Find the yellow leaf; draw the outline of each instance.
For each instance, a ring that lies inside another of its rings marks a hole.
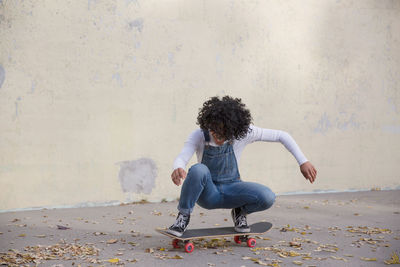
[[[301,265],[304,264],[300,261],[294,261],[292,262],[296,265]]]
[[[25,234],[20,234],[19,237],[25,237],[27,235]]]
[[[277,255],[283,258],[287,258],[287,256],[285,254],[281,253],[277,253]]]
[[[384,263],[388,265],[393,264],[400,264],[399,256],[398,256],[394,251],[390,260],[385,260]]]
[[[168,257],[168,259],[183,259],[183,257],[178,255],[176,255],[172,257]]]
[[[108,262],[113,263],[119,263],[120,260],[117,258],[112,258],[114,259],[109,259]]]
[[[330,258],[337,260],[342,260],[346,262],[349,261],[347,259],[340,257],[331,256]]]
[[[369,258],[361,257],[361,260],[368,261],[377,261],[377,259],[375,258]]]
[[[289,254],[289,256],[294,257],[302,255],[301,254],[294,251],[290,251]]]

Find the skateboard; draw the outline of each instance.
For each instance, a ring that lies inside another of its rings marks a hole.
[[[256,239],[248,237],[251,235],[257,234],[259,235],[263,234],[269,230],[272,226],[272,224],[268,222],[258,222],[250,226],[250,232],[244,233],[236,232],[233,227],[204,228],[198,229],[190,229],[186,230],[182,236],[178,237],[169,233],[164,229],[156,229],[156,231],[171,238],[173,238],[172,243],[173,248],[180,248],[180,243],[184,243],[184,248],[187,253],[190,253],[194,251],[194,245],[191,240],[206,238],[233,237],[236,244],[240,244],[245,241],[248,247],[256,247]]]

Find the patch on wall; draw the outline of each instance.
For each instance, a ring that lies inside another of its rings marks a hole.
[[[122,189],[124,193],[141,193],[150,194],[152,190],[155,186],[155,180],[157,176],[157,167],[155,163],[152,159],[146,158],[142,158],[137,160],[131,161],[127,161],[119,162],[120,168],[119,175],[119,179]]]

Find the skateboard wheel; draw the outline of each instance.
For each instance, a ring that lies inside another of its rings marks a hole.
[[[234,240],[236,242],[234,243],[241,244],[241,241],[240,236],[234,236]]]
[[[179,240],[177,239],[173,239],[172,244],[173,247],[176,248],[180,248],[179,244]]]
[[[249,238],[247,241],[248,248],[249,247],[255,247],[256,245],[256,240],[253,238]]]
[[[194,245],[192,243],[188,243],[186,244],[185,245],[185,250],[188,254],[189,253],[193,252],[194,248]]]

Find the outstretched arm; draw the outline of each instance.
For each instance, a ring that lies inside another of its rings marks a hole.
[[[308,161],[295,141],[290,134],[284,131],[279,130],[265,129],[253,126],[251,128],[252,130],[247,137],[247,142],[250,143],[256,141],[279,142],[284,145],[287,150],[294,156],[298,163],[300,167],[301,172],[305,178],[309,180],[312,184],[315,181],[317,172],[314,166]]]

